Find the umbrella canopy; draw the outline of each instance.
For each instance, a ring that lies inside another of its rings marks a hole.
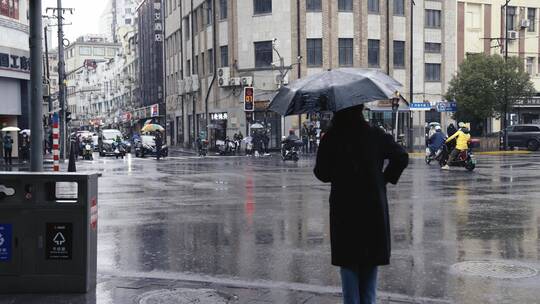
[[[25,134],[29,136],[31,133],[32,132],[28,129],[25,129],[21,131],[20,130],[19,134]]]
[[[17,127],[5,127],[0,130],[3,132],[17,132],[21,131],[21,129]]]
[[[262,129],[265,127],[261,124],[259,123],[255,123],[251,125],[250,128],[253,129]]]
[[[336,112],[340,110],[373,101],[380,100],[387,100],[396,97],[402,86],[398,81],[378,70],[370,69],[343,68],[327,71],[303,78],[293,82],[287,86],[281,87],[278,93],[273,99],[268,109],[283,115],[290,115],[319,112],[328,111]]]
[[[155,124],[146,124],[141,130],[141,132],[153,132],[158,131],[163,132],[164,130],[164,129],[161,125]]]

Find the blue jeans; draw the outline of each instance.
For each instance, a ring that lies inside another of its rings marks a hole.
[[[376,298],[377,272],[377,266],[360,266],[359,268],[354,270],[349,268],[341,267],[340,270],[342,282],[342,287],[344,304],[376,304]]]

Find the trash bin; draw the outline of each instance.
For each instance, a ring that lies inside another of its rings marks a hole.
[[[98,174],[62,173],[32,173],[6,172],[0,174],[0,293],[83,293],[94,289],[96,285],[97,255],[97,230]]]

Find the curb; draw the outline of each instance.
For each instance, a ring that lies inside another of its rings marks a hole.
[[[475,155],[519,155],[532,154],[532,152],[523,150],[524,151],[492,151],[478,152],[474,152]],[[411,152],[413,153],[409,153],[409,156],[414,158],[423,157],[425,156],[425,153],[419,152]]]

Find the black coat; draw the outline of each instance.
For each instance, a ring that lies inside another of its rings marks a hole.
[[[330,205],[330,223],[332,264],[337,266],[354,267],[361,265],[384,265],[389,264],[391,247],[390,229],[386,188],[387,183],[397,184],[401,174],[408,164],[408,154],[400,145],[396,144],[392,137],[379,129],[360,124],[356,130],[347,130],[343,132],[331,128],[322,138],[317,155],[317,160],[314,172],[317,178],[324,182],[331,182]],[[389,160],[387,167],[383,170],[385,159]]]

